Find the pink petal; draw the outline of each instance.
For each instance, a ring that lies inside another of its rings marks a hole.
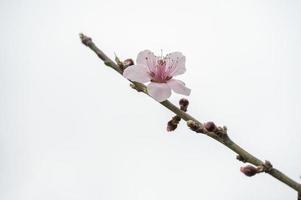
[[[181,52],[175,52],[168,54],[166,57],[167,63],[168,61],[167,65],[170,66],[169,72],[170,76],[174,76],[184,74],[186,70],[185,63],[186,58],[185,57]]]
[[[159,83],[151,82],[147,87],[148,94],[152,97],[159,102],[161,102],[167,100],[171,95],[171,90],[169,86],[165,83]]]
[[[154,54],[154,53],[149,50],[146,50],[142,51],[138,54],[136,62],[137,64],[141,64],[147,66],[151,72],[152,71],[156,68],[155,67],[157,62],[157,58]]]
[[[191,90],[189,88],[185,87],[185,83],[179,80],[173,79],[172,79],[168,81],[167,84],[174,92],[184,95],[189,96],[191,92]]]
[[[147,67],[143,65],[139,65],[139,64],[137,65],[133,65],[126,68],[123,73],[123,76],[128,79],[132,81],[134,81],[138,82],[143,83],[147,82],[151,80],[151,78],[148,71]]]

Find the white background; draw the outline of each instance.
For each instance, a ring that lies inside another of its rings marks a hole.
[[[151,99],[130,89],[127,81],[106,66],[87,48],[80,43],[78,33],[83,32],[90,36],[111,57],[115,51],[121,58],[135,57],[140,50],[149,49],[160,55],[160,48],[166,53],[180,50],[187,58],[187,73],[180,78],[192,89],[189,112],[201,121],[213,120],[220,125],[227,125],[231,137],[259,158],[270,160],[275,166],[300,182],[301,168],[301,139],[300,135],[301,99],[300,85],[301,17],[301,1],[261,1],[218,1],[185,1],[133,0],[127,1],[105,0],[70,1],[64,0],[0,0],[0,42],[0,200],[100,200],[164,200],[168,199],[181,200],[242,199],[246,200],[263,199],[279,200],[296,198],[296,192],[269,176],[262,174],[249,178],[240,173],[239,168],[244,164],[235,160],[235,154],[219,144],[202,135],[197,135],[187,129],[184,123],[173,133],[166,133],[166,123],[174,115]],[[170,100],[176,104],[181,96],[173,95]]]

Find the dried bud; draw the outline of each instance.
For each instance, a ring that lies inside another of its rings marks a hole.
[[[167,124],[167,129],[165,129],[169,132],[173,131],[177,128],[177,124],[172,123],[172,121],[169,121]]]
[[[215,131],[217,127],[216,126],[213,122],[206,122],[204,125],[205,129],[210,132],[214,132]]]
[[[273,166],[270,161],[266,160],[265,161],[263,165],[262,164],[263,168],[262,171],[266,172],[270,172],[273,168]]]
[[[167,124],[167,130],[168,132],[173,131],[177,128],[177,126],[181,119],[179,116],[174,116]]]
[[[273,166],[270,161],[266,160],[265,161],[264,166],[267,168],[272,168]]]
[[[192,120],[188,120],[187,122],[187,126],[192,130],[198,133],[203,133],[205,132],[201,124],[198,123]]]
[[[133,60],[129,58],[129,59],[124,60],[123,63],[124,68],[128,67],[132,65],[134,65],[134,61]]]
[[[179,123],[181,119],[180,117],[176,115],[176,117],[175,115],[172,119],[172,121],[176,121],[174,122]]]
[[[183,98],[179,101],[180,109],[185,112],[186,112],[189,104],[189,101],[187,99]]]
[[[253,176],[258,173],[258,169],[255,167],[251,165],[246,165],[248,166],[241,167],[240,170],[241,172],[245,174],[245,175],[250,177]]]

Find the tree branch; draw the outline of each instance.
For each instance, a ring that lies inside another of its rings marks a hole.
[[[209,131],[204,128],[204,124],[200,122],[196,119],[180,109],[169,101],[167,100],[159,103],[168,109],[187,122],[187,125],[195,132],[204,134],[208,136],[222,144],[230,149],[234,152],[238,154],[237,159],[243,162],[250,163],[258,167],[262,167],[263,171],[269,174],[273,177],[287,185],[299,193],[298,197],[301,193],[301,185],[297,182],[290,178],[286,175],[272,166],[269,161],[263,161],[257,158],[231,140],[227,133],[226,127],[218,127],[213,131]],[[85,34],[80,34],[80,38],[83,44],[88,47],[95,52],[98,57],[108,66],[112,68],[120,74],[122,75],[122,69],[112,60],[101,51],[93,42],[91,38],[84,35]],[[132,87],[138,91],[147,94],[146,87],[145,85],[137,82],[129,81],[132,83]]]

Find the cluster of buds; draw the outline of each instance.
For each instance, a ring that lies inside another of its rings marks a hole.
[[[221,127],[215,126],[217,125],[213,124],[215,123],[210,121],[203,124],[192,120],[188,120],[190,121],[187,121],[187,126],[193,131],[197,133],[200,133],[214,135],[221,139],[222,140],[227,140],[228,138],[227,132],[227,128],[225,126]]]
[[[176,129],[181,119],[178,115],[174,116],[169,122],[168,120],[167,126],[167,130],[168,132],[173,131]],[[179,101],[180,109],[185,112],[186,112],[189,104],[189,101],[187,99],[183,98]]]
[[[217,133],[221,131],[221,129],[217,127],[214,123],[210,121],[203,124],[201,124],[192,120],[188,120],[190,121],[187,121],[187,124],[190,129],[198,133],[216,132]]]

